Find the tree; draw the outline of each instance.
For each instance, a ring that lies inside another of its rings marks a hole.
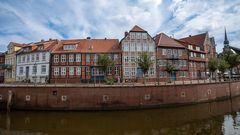
[[[153,62],[150,57],[148,53],[146,52],[145,52],[141,54],[140,57],[137,62],[143,73],[144,81],[144,86],[146,83],[146,74],[151,66],[153,65]]]
[[[98,57],[98,64],[100,67],[100,68],[104,73],[104,78],[106,81],[107,72],[108,68],[110,68],[114,67],[114,63],[112,59],[110,58],[109,57],[107,54],[100,54]]]
[[[230,76],[230,80],[232,76],[232,69],[240,64],[240,56],[238,54],[234,53],[233,52],[229,50],[230,51],[225,52],[224,55],[224,60],[229,64]]]
[[[220,70],[221,77],[221,79],[228,68],[229,70],[230,65],[224,60],[222,58],[219,62],[218,67],[219,72]]]
[[[166,64],[166,71],[168,72],[169,76],[169,82],[171,82],[171,73],[176,70],[176,67],[168,62]]]
[[[213,75],[213,74],[218,68],[218,60],[215,58],[210,58],[208,64],[208,68],[211,74],[211,80]]]

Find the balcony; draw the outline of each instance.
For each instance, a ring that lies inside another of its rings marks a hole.
[[[12,65],[8,64],[0,64],[0,69],[12,69]]]

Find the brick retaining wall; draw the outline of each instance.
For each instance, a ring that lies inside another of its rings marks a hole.
[[[0,101],[0,109],[6,108],[6,104],[9,90],[13,91],[12,109],[19,109],[42,110],[100,110],[119,109],[148,108],[165,106],[182,105],[196,103],[205,102],[222,99],[230,98],[230,96],[236,96],[240,95],[240,82],[225,82],[221,83],[195,84],[177,85],[155,86],[134,86],[112,87],[48,87],[13,87],[15,86],[7,87],[0,87],[0,96],[3,98]]]

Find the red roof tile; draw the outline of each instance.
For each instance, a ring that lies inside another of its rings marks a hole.
[[[132,32],[147,32],[145,30],[136,25],[129,31]]]
[[[78,39],[76,40],[61,40],[57,46],[53,51],[53,53],[106,53],[121,52],[121,49],[119,45],[119,40],[117,39]],[[77,46],[77,48],[73,50],[63,50],[63,46],[67,44],[76,44]]]
[[[156,45],[159,47],[165,47],[180,48],[185,48],[185,46],[184,46],[180,43],[176,41],[172,38],[169,37],[165,34],[163,33],[159,33],[161,34],[156,35],[155,40]]]
[[[200,34],[196,35],[183,38],[179,39],[185,41],[191,44],[198,45],[202,46],[204,44],[206,36],[207,36],[207,33],[202,33],[204,34]]]

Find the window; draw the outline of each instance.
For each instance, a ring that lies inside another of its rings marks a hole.
[[[115,67],[115,75],[118,75],[118,67]]]
[[[167,50],[166,49],[162,49],[162,55],[166,55]]]
[[[64,54],[65,55],[61,55],[61,62],[66,62],[66,55]]]
[[[180,71],[180,77],[186,77],[187,76],[187,72],[185,71]]]
[[[200,47],[196,47],[196,50],[199,51],[200,51]]]
[[[86,69],[86,74],[89,75],[90,74],[90,70],[89,67],[84,68]]]
[[[30,55],[27,55],[27,62],[30,62]]]
[[[124,51],[129,51],[129,43],[126,42],[124,45]]]
[[[143,51],[147,51],[148,46],[145,44],[143,44]]]
[[[118,54],[114,54],[114,61],[118,60]]]
[[[136,33],[136,39],[141,39],[141,33]]]
[[[39,61],[39,54],[36,54],[36,61]]]
[[[98,62],[98,55],[96,54],[94,54],[94,61],[95,63]]]
[[[167,49],[167,55],[170,56],[172,55],[172,50],[171,49]]]
[[[90,62],[90,54],[86,54],[86,62]]]
[[[180,48],[178,51],[178,56],[182,56],[182,50]]]
[[[32,68],[32,74],[37,74],[37,66],[35,64]]]
[[[22,56],[22,63],[25,63],[25,56]]]
[[[167,73],[168,72],[162,71],[159,72],[159,77],[162,78],[166,77]]]
[[[155,73],[154,68],[150,68],[149,74],[152,75],[156,74]]]
[[[63,49],[66,50],[75,50],[77,46],[76,44],[67,44],[69,45],[64,45]]]
[[[81,54],[76,54],[76,62],[81,62]]]
[[[69,67],[69,75],[74,75],[74,67]]]
[[[41,68],[41,73],[44,74],[46,73],[46,65],[42,65]]]
[[[141,52],[142,50],[142,45],[139,43],[137,43],[136,46],[138,48],[136,48],[138,52]]]
[[[133,68],[131,70],[131,76],[135,76],[136,74],[136,70],[137,69]]]
[[[108,67],[107,70],[107,74],[111,74],[112,70],[112,67]]]
[[[130,51],[134,52],[135,51],[135,47],[136,47],[135,43],[131,43],[130,46]]]
[[[76,73],[77,75],[81,75],[81,67],[76,67]]]
[[[193,46],[192,45],[188,45],[188,49],[193,49]]]
[[[54,67],[54,76],[58,76],[59,74],[59,67]]]
[[[69,62],[74,62],[74,54],[69,54]]]
[[[23,67],[19,67],[19,75],[23,75]]]
[[[21,57],[18,56],[17,60],[18,58],[18,63],[21,63]]]
[[[124,56],[124,60],[125,62],[129,62],[129,57],[128,56]]]
[[[66,67],[61,67],[61,75],[65,76],[66,74]]]
[[[125,76],[129,76],[130,75],[129,70],[129,68],[125,68],[125,73],[124,71]]]
[[[42,53],[42,61],[46,61],[46,53]]]
[[[133,56],[131,56],[131,62],[135,62],[135,57]]]
[[[33,53],[31,56],[31,61],[34,62],[35,60],[35,55]]]
[[[54,55],[54,63],[58,63],[59,61],[59,55]]]
[[[166,66],[166,60],[159,60],[159,66]]]

